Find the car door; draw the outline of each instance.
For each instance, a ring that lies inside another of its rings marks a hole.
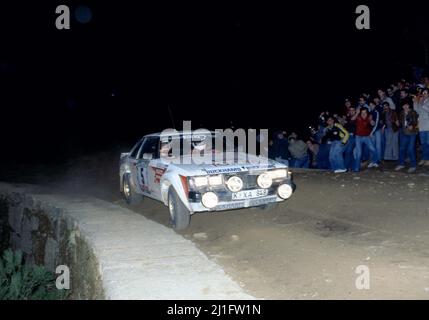
[[[137,168],[136,168],[138,160],[137,158],[142,146],[144,139],[140,140],[142,141],[137,142],[130,152],[125,165],[122,169],[124,171],[129,170],[131,174],[130,177],[130,182],[136,192],[141,193],[141,191],[136,178],[137,174]]]
[[[163,175],[167,169],[167,164],[165,163],[158,157],[159,158],[154,159],[149,162],[148,169],[148,176],[151,187],[151,192],[153,197],[159,200],[161,200],[161,187],[160,182]]]
[[[137,157],[136,168],[136,182],[138,186],[142,193],[153,198],[157,199],[160,194],[159,188],[159,184],[157,185],[154,180],[154,175],[152,165],[159,157],[159,137],[154,136],[145,138],[145,139]]]

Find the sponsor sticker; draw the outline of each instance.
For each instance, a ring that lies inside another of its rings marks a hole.
[[[243,171],[242,167],[223,167],[225,168],[208,169],[204,169],[204,172],[205,170],[207,174],[213,174],[230,173],[234,173]]]
[[[151,167],[154,171],[155,173],[154,182],[159,184],[160,182],[160,180],[166,170],[166,168],[163,168]]]

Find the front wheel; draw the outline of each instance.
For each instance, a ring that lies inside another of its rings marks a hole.
[[[190,213],[178,196],[175,190],[171,186],[168,193],[168,206],[170,213],[170,219],[173,229],[178,230],[182,230],[188,227],[190,223]]]
[[[135,192],[131,183],[130,182],[130,174],[125,174],[123,180],[123,189],[122,191],[126,201],[128,205],[136,205],[140,204],[143,200],[143,195],[139,194]]]

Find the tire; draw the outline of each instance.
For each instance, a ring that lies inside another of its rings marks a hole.
[[[269,203],[258,207],[259,209],[269,211],[276,209],[278,206],[278,202],[271,202],[273,203]]]
[[[185,229],[189,226],[190,222],[190,213],[183,203],[180,199],[175,190],[171,186],[168,193],[168,206],[170,213],[170,221],[173,229],[177,230],[181,230]]]
[[[143,195],[136,193],[130,181],[130,176],[129,174],[125,174],[123,179],[123,183],[122,192],[126,201],[129,205],[135,206],[139,204],[143,201]]]

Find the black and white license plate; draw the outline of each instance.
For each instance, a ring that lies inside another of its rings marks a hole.
[[[268,195],[268,190],[266,189],[256,189],[254,190],[247,190],[234,193],[232,193],[232,200],[243,200],[256,198],[263,197]]]

